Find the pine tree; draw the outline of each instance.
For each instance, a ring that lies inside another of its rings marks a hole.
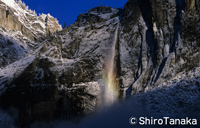
[[[34,15],[36,15],[35,9],[33,12]]]
[[[26,6],[26,10],[29,10],[29,6]]]
[[[64,28],[68,27],[67,26],[66,22],[64,22]]]
[[[17,1],[20,3],[18,4],[22,4],[22,1],[21,0]]]

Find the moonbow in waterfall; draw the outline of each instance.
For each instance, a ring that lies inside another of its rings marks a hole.
[[[106,86],[105,84],[104,100],[104,104],[106,105],[110,105],[114,103],[118,99],[119,95],[119,81],[117,80],[116,67],[115,61],[116,59],[115,60],[116,54],[116,45],[118,40],[118,36],[119,22],[116,27],[116,28],[113,38],[112,46],[110,52],[110,53],[107,58],[105,65],[104,73],[103,77],[105,80],[105,82]]]

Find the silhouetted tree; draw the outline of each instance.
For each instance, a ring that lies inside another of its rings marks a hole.
[[[66,22],[64,22],[64,28],[68,27],[67,26]]]
[[[6,10],[6,18],[8,18],[9,12],[9,10]]]

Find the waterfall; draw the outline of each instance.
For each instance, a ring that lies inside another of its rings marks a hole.
[[[118,80],[116,80],[116,76],[117,76],[115,69],[116,69],[115,62],[116,50],[116,46],[118,39],[118,35],[119,23],[118,23],[114,34],[113,39],[111,51],[107,58],[106,63],[105,61],[105,65],[104,76],[103,76],[105,80],[105,88],[103,100],[104,104],[109,106],[110,105],[111,105],[117,101],[118,97],[119,93],[118,95],[119,90],[118,87],[119,89],[118,84],[119,86]]]

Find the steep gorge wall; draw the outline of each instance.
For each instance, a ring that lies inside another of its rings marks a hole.
[[[42,18],[38,18],[36,14],[35,14],[31,11],[25,8],[24,5],[22,5],[18,2],[13,3],[15,4],[21,9],[17,9],[9,6],[4,3],[5,2],[0,1],[0,26],[4,27],[5,29],[9,29],[13,31],[21,31],[21,33],[33,41],[38,38],[42,36],[49,36],[58,31],[62,30],[62,28],[59,24],[57,20],[48,14],[49,15],[42,15],[43,19]],[[19,14],[18,10],[22,10],[24,12],[21,14]]]
[[[1,42],[0,48],[1,52],[0,53],[0,67],[3,67],[16,61],[20,59],[24,56],[30,51],[34,50],[39,47],[41,42],[45,40],[46,38],[55,33],[58,31],[62,30],[62,28],[59,24],[56,18],[52,17],[49,13],[48,15],[43,14],[38,17],[36,13],[33,11],[28,9],[28,8],[25,4],[20,1],[10,0],[1,0],[0,3],[0,44]]]
[[[113,44],[113,39],[118,37],[117,30],[119,22],[118,14],[118,10],[107,6],[108,12],[102,13],[94,9],[90,14],[86,13],[79,16],[76,22],[63,30],[58,32],[55,34],[46,38],[30,53],[25,57],[3,68],[0,73],[0,94],[1,92],[0,102],[4,109],[8,108],[8,112],[12,111],[11,105],[20,113],[19,120],[16,121],[19,126],[28,126],[35,121],[51,121],[57,119],[61,119],[69,121],[73,120],[73,117],[79,117],[84,116],[93,112],[103,103],[102,101],[105,89],[105,81],[103,78],[103,74],[108,56]],[[45,21],[47,16],[41,15],[41,20]],[[16,97],[15,103],[11,102],[12,97]],[[117,49],[119,48],[117,40]],[[36,109],[42,110],[37,112]],[[5,87],[9,87],[8,91]],[[116,77],[119,77],[118,72]],[[8,71],[12,70],[12,72]]]
[[[12,10],[8,11],[10,10],[6,10],[6,7],[1,6],[0,11],[0,19],[1,17],[0,24],[1,26],[7,29],[9,29],[17,31],[21,31],[21,24],[18,20],[16,16],[14,16],[14,12]],[[1,2],[0,2],[1,5],[3,3]]]
[[[186,72],[191,70],[199,65],[199,48],[198,37],[199,33],[197,30],[199,25],[198,10],[199,5],[197,1],[178,0],[174,1],[170,0],[163,1],[149,0],[129,0],[124,7],[124,11],[121,23],[122,25],[122,31],[120,35],[121,55],[122,74],[123,86],[126,88],[131,85],[131,86],[127,91],[127,95],[131,94],[135,94],[141,91],[146,91],[155,87],[168,81],[174,77],[180,72]]]

